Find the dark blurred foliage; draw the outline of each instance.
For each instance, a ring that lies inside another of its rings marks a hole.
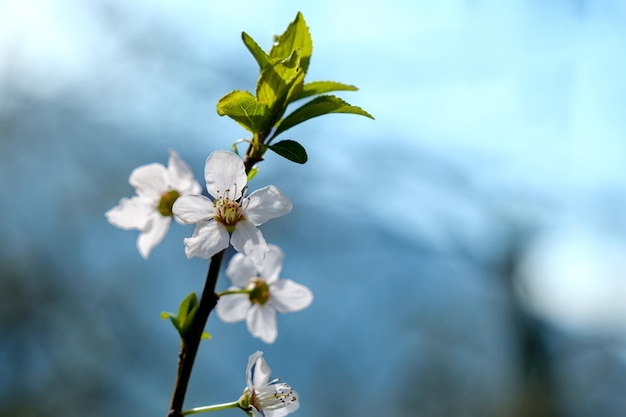
[[[94,219],[102,215],[102,197],[110,180],[109,165],[115,159],[116,149],[102,145],[110,136],[123,141],[124,134],[101,124],[85,121],[71,104],[31,101],[28,97],[4,96],[4,100],[12,98],[18,109],[2,116],[2,190],[0,194],[5,216],[1,226],[1,247],[0,293],[2,297],[0,325],[2,330],[0,384],[2,388],[2,415],[110,415],[136,401],[119,378],[119,357],[130,363],[143,356],[139,345],[123,342],[135,340],[138,325],[135,314],[129,310],[132,294],[120,293],[111,281],[93,279],[99,275],[97,260],[85,257],[86,237],[94,233]]]
[[[111,356],[106,330],[97,325],[102,319],[93,309],[92,303],[87,303],[74,290],[66,269],[44,254],[34,252],[20,258],[2,259],[2,269],[0,283],[3,300],[0,310],[3,340],[1,345],[2,377],[2,415],[84,415],[85,410],[91,410],[94,403],[105,405],[113,403],[118,395],[122,401],[129,401],[115,389],[115,380],[104,365]],[[93,415],[106,415],[110,413],[106,407],[95,409]]]

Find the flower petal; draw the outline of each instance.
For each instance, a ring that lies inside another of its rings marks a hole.
[[[248,362],[246,370],[246,379],[247,387],[251,395],[253,392],[253,379],[254,373],[258,359],[262,357],[263,353],[262,351],[258,351],[253,354],[249,356]]]
[[[254,262],[258,265],[261,263],[267,251],[269,250],[265,240],[260,230],[249,221],[239,221],[236,225],[231,237],[230,242],[237,251],[251,257]]]
[[[266,343],[273,343],[276,339],[277,335],[276,310],[267,304],[262,306],[255,304],[248,310],[246,321],[248,329],[253,336],[259,338]]]
[[[214,221],[200,221],[197,225],[192,237],[184,239],[185,248],[185,252],[188,258],[199,257],[208,259],[220,251],[227,248],[229,243],[229,235],[224,226]]]
[[[288,279],[282,279],[270,285],[270,298],[268,301],[275,309],[281,313],[287,313],[302,310],[310,305],[313,299],[312,292],[305,286]]]
[[[215,198],[220,197],[224,197],[224,193],[229,189],[230,193],[227,197],[236,201],[242,194],[243,190],[247,183],[247,177],[242,159],[237,155],[228,151],[215,151],[209,155],[206,161],[205,168],[205,178],[208,193]]]
[[[172,218],[163,216],[156,212],[148,223],[146,227],[139,236],[137,242],[137,246],[141,255],[145,259],[147,259],[152,249],[159,244],[167,232]]]
[[[133,170],[128,181],[136,190],[137,195],[144,197],[156,203],[159,202],[162,193],[168,190],[169,186],[167,169],[163,165],[156,163],[141,166]]]
[[[237,253],[232,258],[229,263],[225,273],[232,283],[232,284],[241,288],[246,287],[249,283],[251,278],[256,277],[258,274],[257,267],[251,258],[246,256],[241,253]]]
[[[262,351],[260,356],[258,356],[254,364],[251,375],[252,379],[253,386],[260,387],[265,385],[269,382],[271,373],[271,369],[266,361],[262,355]]]
[[[279,279],[279,275],[282,269],[283,264],[285,255],[279,247],[275,245],[268,245],[269,251],[265,253],[265,257],[262,262],[259,266],[259,270],[260,274],[266,282],[266,283],[271,284]]]
[[[142,198],[136,196],[131,198],[122,198],[118,204],[118,205],[107,211],[105,215],[108,221],[115,226],[125,230],[135,229],[139,230],[143,230],[151,217],[156,211],[156,207],[154,206],[148,201]]]
[[[215,213],[215,209],[212,201],[208,198],[202,195],[186,195],[178,197],[172,207],[173,214],[184,223],[189,224],[199,223],[199,221],[212,219]]]
[[[225,295],[219,298],[216,308],[217,314],[221,320],[228,323],[232,323],[244,320],[251,304],[248,294],[231,294],[229,295]],[[236,287],[232,287],[232,289],[236,289]]]
[[[202,190],[200,184],[194,178],[193,172],[189,166],[180,156],[175,150],[169,150],[170,155],[167,168],[169,180],[169,186],[178,191],[181,195],[190,194],[200,194]]]
[[[245,214],[246,218],[254,224],[258,226],[273,218],[282,216],[290,212],[293,206],[291,200],[275,186],[270,185],[255,191],[248,198],[249,202]]]

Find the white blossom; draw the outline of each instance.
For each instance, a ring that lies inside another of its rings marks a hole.
[[[299,408],[299,402],[297,393],[287,384],[277,379],[270,380],[271,370],[263,357],[263,352],[258,351],[249,357],[246,373],[246,380],[247,386],[242,397],[239,401],[240,407],[247,411],[251,411],[253,417],[283,417]]]
[[[236,254],[231,260],[226,270],[226,274],[233,285],[226,292],[245,290],[238,293],[223,295],[218,301],[216,311],[221,320],[228,322],[237,322],[245,319],[249,330],[251,334],[267,343],[273,343],[277,336],[276,312],[285,313],[299,311],[309,306],[314,298],[311,291],[305,286],[288,279],[279,278],[284,260],[284,254],[276,245],[268,245],[269,249],[261,263],[255,263],[253,259],[242,254]]]
[[[137,246],[141,255],[146,259],[154,247],[161,241],[168,230],[172,217],[172,206],[176,199],[187,194],[196,194],[201,192],[201,186],[194,178],[190,168],[175,151],[171,150],[167,169],[163,164],[154,163],[142,166],[133,170],[129,178],[129,182],[135,189],[136,195],[130,198],[122,198],[118,205],[109,210],[104,214],[110,223],[125,230],[139,230],[140,234],[137,241]]]
[[[215,151],[207,159],[205,167],[205,177],[207,189],[213,200],[201,195],[187,195],[178,199],[173,206],[174,215],[186,224],[197,224],[193,236],[184,240],[186,253],[188,258],[194,257],[209,258],[231,245],[238,251],[252,257],[257,261],[261,261],[268,249],[266,242],[258,226],[273,218],[283,216],[292,210],[292,204],[288,197],[274,186],[267,186],[252,193],[246,198],[247,177],[242,159],[236,154],[226,151]]]

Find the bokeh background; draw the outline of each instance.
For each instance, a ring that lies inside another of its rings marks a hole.
[[[182,239],[193,230],[176,224],[146,262],[135,249],[136,234],[108,225],[103,213],[133,191],[126,180],[134,167],[153,162],[167,163],[167,149],[178,150],[200,179],[207,154],[245,136],[243,129],[215,113],[216,100],[233,89],[254,89],[258,69],[239,38],[244,29],[266,49],[301,9],[310,27],[315,49],[307,80],[334,80],[358,85],[361,91],[340,96],[374,114],[376,121],[350,115],[333,115],[313,120],[289,132],[308,148],[310,162],[301,167],[269,154],[253,186],[275,184],[293,198],[293,213],[262,226],[266,237],[287,252],[283,275],[310,286],[316,299],[308,310],[279,317],[279,339],[270,346],[250,337],[243,323],[225,325],[212,315],[207,328],[214,338],[201,346],[186,403],[190,407],[234,400],[242,393],[247,355],[262,349],[273,371],[300,391],[300,416],[504,416],[605,417],[626,415],[626,140],[626,3],[616,0],[302,1],[0,0],[0,416],[165,416],[174,378],[179,341],[169,323],[160,319],[161,310],[173,311],[188,292],[201,290],[208,262],[184,257]],[[221,414],[242,415],[238,409]]]

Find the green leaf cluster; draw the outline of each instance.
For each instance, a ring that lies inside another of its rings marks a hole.
[[[181,336],[181,340],[185,341],[190,330],[198,308],[198,301],[195,292],[191,292],[180,304],[178,314],[167,312],[161,312],[161,319],[170,319],[170,320]],[[210,339],[210,335],[204,331],[201,338]]]
[[[252,37],[246,33],[242,33],[243,42],[258,64],[260,73],[254,94],[248,91],[236,90],[227,94],[217,102],[218,115],[230,117],[251,134],[250,147],[247,154],[250,159],[261,161],[265,151],[269,149],[290,160],[301,164],[307,161],[306,151],[302,145],[293,140],[283,140],[272,144],[274,138],[291,128],[314,117],[332,113],[345,113],[361,115],[373,119],[371,115],[360,107],[349,104],[334,95],[328,93],[336,91],[357,91],[355,86],[332,81],[323,81],[305,82],[305,77],[308,70],[313,50],[312,39],[302,13],[299,12],[296,17],[282,34],[274,37],[274,42],[269,52],[264,51]],[[311,97],[315,97],[286,115],[287,106],[297,101]]]

